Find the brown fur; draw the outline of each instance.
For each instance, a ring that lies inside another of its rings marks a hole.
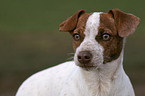
[[[108,11],[108,14],[111,14],[115,21],[115,23],[118,33],[120,37],[126,37],[133,33],[136,29],[140,22],[140,19],[137,17],[131,14],[123,12],[118,9],[112,9]]]
[[[113,18],[110,17],[112,16],[108,15],[110,14],[104,13],[100,15],[100,27],[98,29],[99,31],[97,36],[96,39],[99,43],[100,44],[102,45],[104,49],[104,54],[103,52],[104,56],[104,64],[108,62],[112,62],[110,61],[117,59],[119,56],[122,50],[123,44],[123,38],[118,35],[117,30],[115,26],[115,23]],[[110,40],[106,41],[102,40],[101,35],[102,37],[102,33],[103,34],[106,33],[110,34]]]
[[[80,39],[79,41],[75,41],[73,38],[73,48],[75,52],[76,50],[76,49],[81,43],[84,39],[85,36],[84,33],[85,28],[88,17],[92,14],[85,13],[81,15],[79,19],[75,30],[74,28],[74,31],[69,33],[73,36],[75,34],[79,34],[81,38]]]
[[[140,19],[137,17],[133,15],[126,13],[123,12],[118,9],[111,9],[113,10],[109,10],[108,13],[102,13],[100,16],[100,27],[98,28],[99,32],[97,33],[99,33],[97,37],[96,36],[96,40],[104,47],[104,64],[108,62],[110,62],[118,58],[119,57],[123,47],[123,37],[126,37],[133,33],[137,27],[139,23]],[[107,41],[104,41],[100,38],[102,33],[109,33],[111,35],[111,39]]]
[[[74,15],[70,17],[66,20],[60,24],[59,32],[60,31],[72,32],[76,27],[78,22],[79,17],[86,12],[83,10],[79,10],[79,11],[74,14]]]

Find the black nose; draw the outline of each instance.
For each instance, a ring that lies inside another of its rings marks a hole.
[[[82,64],[86,64],[90,62],[91,61],[92,55],[91,53],[87,51],[82,51],[84,52],[79,52],[78,57],[78,61]]]

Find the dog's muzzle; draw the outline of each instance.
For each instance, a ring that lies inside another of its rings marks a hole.
[[[91,61],[92,55],[91,53],[87,51],[82,51],[84,52],[79,52],[78,57],[78,61],[82,64],[87,64]]]
[[[88,51],[81,51],[80,53],[79,51],[77,58],[80,64],[78,65],[81,67],[86,68],[90,68],[94,66],[92,65],[90,65],[90,63],[92,59],[92,54]]]

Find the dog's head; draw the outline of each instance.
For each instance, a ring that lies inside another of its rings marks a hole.
[[[123,39],[133,33],[136,29],[139,23],[140,19],[137,17],[131,14],[125,13],[121,11],[118,9],[112,9],[105,13],[101,12],[87,13],[86,14],[84,10],[81,10],[77,12],[62,23],[60,25],[60,29],[58,30],[63,31],[70,32],[73,38],[73,46],[75,53],[74,59],[76,64],[81,67],[85,69],[90,69],[95,68],[103,64],[106,64],[115,60],[119,57],[122,51],[123,47]]]

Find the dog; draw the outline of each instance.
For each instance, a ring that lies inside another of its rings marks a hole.
[[[123,12],[118,9],[110,9],[107,13],[99,12],[87,13],[83,10],[80,10],[66,20],[60,24],[60,31],[68,32],[72,35],[73,41],[73,48],[75,53],[74,56],[74,61],[69,61],[48,69],[42,71],[35,74],[30,77],[25,81],[23,83],[18,90],[16,96],[135,96],[135,94],[131,83],[123,68],[123,58],[125,38],[132,34],[136,29],[139,24],[140,20],[139,18],[131,14]]]

